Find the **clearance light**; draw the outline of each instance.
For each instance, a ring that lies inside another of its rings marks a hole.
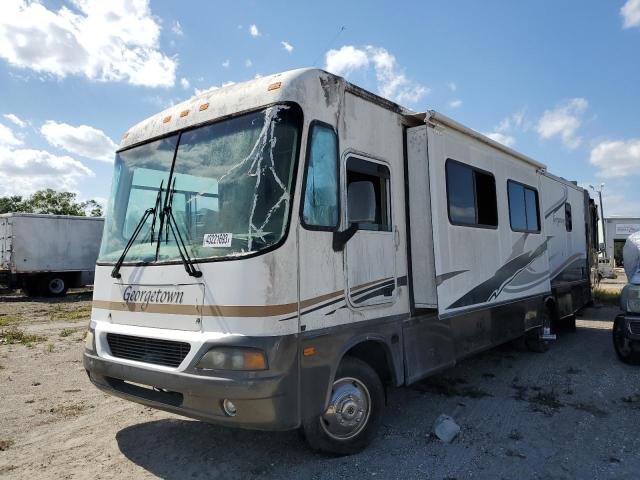
[[[208,109],[209,105],[209,103],[203,103],[205,104],[201,104],[199,108],[199,111],[203,111]]]
[[[184,110],[180,113],[180,117],[185,117],[189,114],[189,110],[187,109],[188,110]]]
[[[171,119],[171,115],[167,116],[163,118],[163,123],[168,123]]]
[[[196,368],[208,370],[248,370],[252,371],[259,370],[267,370],[267,363],[265,353],[261,350],[249,348],[216,347],[209,350],[200,360]]]
[[[129,132],[126,132],[123,136],[123,140],[127,139],[129,135]]]
[[[280,88],[281,86],[281,82],[277,82],[270,84],[268,87],[268,91],[276,90]]]
[[[315,347],[305,347],[303,350],[303,356],[305,356],[306,357],[315,355],[316,351]]]

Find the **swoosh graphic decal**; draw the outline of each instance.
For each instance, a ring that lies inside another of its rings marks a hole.
[[[566,186],[563,186],[563,195],[562,199],[557,202],[553,205],[550,208],[546,213],[545,211],[545,218],[547,218],[561,208],[564,204],[568,198],[568,190]]]
[[[481,303],[485,303],[497,297],[506,285],[518,275],[521,271],[527,267],[547,250],[548,238],[533,251],[524,253],[508,261],[501,267],[496,272],[492,277],[475,287],[450,305],[447,309],[458,308]]]

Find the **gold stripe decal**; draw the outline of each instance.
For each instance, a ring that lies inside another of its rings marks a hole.
[[[99,309],[121,311],[162,314],[227,317],[261,317],[285,315],[297,312],[298,308],[298,303],[257,306],[195,305],[190,305],[143,303],[122,302],[101,300],[93,300],[92,304],[93,308]],[[300,309],[304,309],[330,299],[344,295],[344,290],[339,290],[306,300],[300,301]],[[379,283],[390,281],[392,277],[369,282],[355,287],[351,291],[358,290]]]

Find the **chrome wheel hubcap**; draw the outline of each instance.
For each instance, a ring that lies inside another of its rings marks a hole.
[[[362,431],[368,422],[371,410],[371,398],[368,390],[362,382],[354,378],[346,377],[334,381],[330,402],[327,409],[320,419],[321,426],[330,437],[339,440],[346,440],[352,438]]]

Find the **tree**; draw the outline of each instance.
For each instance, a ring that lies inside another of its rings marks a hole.
[[[45,189],[36,192],[26,199],[21,196],[0,197],[0,213],[34,213],[63,215],[86,216],[89,209],[89,216],[102,216],[103,212],[102,207],[99,203],[92,199],[84,202],[77,201],[77,194],[70,192],[59,192],[52,189]]]

